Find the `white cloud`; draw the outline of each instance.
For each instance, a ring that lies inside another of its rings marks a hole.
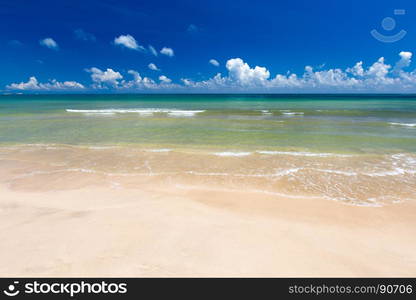
[[[126,35],[120,35],[120,36],[115,38],[114,40],[114,44],[128,48],[134,50],[144,50],[144,47],[139,45],[133,36],[132,36],[128,34]]]
[[[217,67],[219,66],[219,62],[215,59],[211,59],[210,58],[209,63]]]
[[[75,81],[68,81],[60,82],[54,79],[49,82],[45,83],[39,83],[36,77],[32,75],[27,82],[15,83],[6,86],[7,89],[14,90],[42,90],[46,91],[59,90],[75,90],[84,89],[85,87],[81,84]]]
[[[57,45],[56,41],[51,38],[45,38],[39,41],[40,45],[44,46],[51,49],[58,50],[59,48],[58,43]]]
[[[153,79],[146,77],[142,77],[139,72],[130,69],[127,73],[133,76],[133,80],[128,81],[124,81],[121,86],[118,87],[118,89],[127,90],[132,90],[130,91],[139,90],[177,90],[185,88],[180,85],[172,83],[171,79],[163,75],[159,76],[160,83],[155,82]]]
[[[261,67],[257,66],[252,68],[240,58],[236,58],[227,60],[226,67],[229,72],[229,78],[233,81],[239,85],[243,86],[264,85],[269,77],[270,77],[270,73],[265,67]]]
[[[234,58],[227,61],[226,66],[228,73],[225,77],[220,72],[210,79],[202,81],[195,81],[186,78],[182,79],[183,85],[188,88],[199,90],[228,91],[280,92],[391,92],[416,91],[416,72],[406,72],[401,69],[410,65],[412,54],[409,52],[400,52],[400,59],[396,64],[394,70],[390,65],[385,63],[385,59],[382,57],[365,69],[363,62],[358,62],[352,67],[345,70],[338,68],[316,71],[310,66],[306,66],[303,74],[299,75],[294,73],[278,74],[274,77],[270,77],[270,72],[267,68],[257,66],[253,68],[239,58]]]
[[[348,69],[346,71],[356,76],[363,76],[364,74],[363,63],[362,61],[355,63],[354,67],[350,68],[346,68]]]
[[[7,86],[5,87],[9,89],[24,90],[31,90],[39,89],[38,81],[37,81],[36,77],[33,76],[29,78],[28,82],[14,83],[11,84]]]
[[[155,56],[158,56],[158,54],[155,48],[151,45],[148,46],[148,47],[151,54]]]
[[[268,69],[262,66],[251,66],[240,58],[229,59],[226,63],[227,74],[218,73],[210,79],[198,81],[187,78],[181,78],[181,84],[172,83],[171,79],[163,75],[159,76],[157,81],[147,77],[142,77],[139,72],[132,70],[127,71],[133,78],[129,80],[125,79],[120,72],[111,69],[101,70],[95,67],[86,70],[91,73],[92,88],[112,88],[118,90],[131,91],[148,89],[155,90],[167,90],[189,92],[201,91],[224,92],[297,92],[301,93],[318,92],[381,92],[409,92],[416,93],[416,71],[407,71],[403,70],[411,64],[412,52],[399,52],[400,59],[394,64],[394,68],[382,57],[371,64],[366,64],[360,60],[351,67],[343,69],[339,68],[321,69],[315,70],[310,66],[306,66],[303,73],[299,74],[291,73],[277,74],[273,77]],[[55,80],[45,83],[39,83],[35,77],[31,77],[28,82],[14,83],[7,86],[8,89],[25,90],[80,89],[85,87],[81,84],[73,81],[59,82]]]
[[[105,85],[109,85],[115,87],[119,84],[119,79],[120,81],[123,77],[120,73],[110,68],[107,68],[107,70],[103,71],[98,68],[94,67],[85,70],[90,73],[91,73],[91,78],[96,85],[93,87],[103,87],[103,83]]]
[[[166,55],[170,57],[173,57],[174,56],[174,52],[172,48],[164,47],[160,50],[160,53]]]
[[[138,71],[133,70],[129,70],[127,73],[132,75],[134,79],[132,81],[128,81],[123,84],[122,88],[129,89],[136,88],[140,89],[144,88],[148,88],[151,89],[157,87],[156,83],[151,79],[147,77],[141,77],[141,76]]]
[[[384,57],[380,57],[377,62],[370,66],[369,70],[365,73],[369,76],[371,76],[377,79],[383,79],[388,73],[391,68],[391,66],[384,63],[385,60]]]
[[[412,53],[411,52],[407,52],[403,51],[399,53],[400,59],[395,65],[395,66],[393,70],[394,72],[398,72],[402,71],[402,69],[407,67],[410,66],[412,55]]]
[[[159,76],[159,80],[164,83],[170,83],[173,81],[164,75],[160,75],[162,76]]]
[[[149,63],[148,66],[149,69],[156,71],[160,71],[160,69],[153,63]]]
[[[133,76],[133,80],[124,82],[120,89],[129,90],[140,90],[149,89],[153,90],[166,89],[175,89],[182,88],[178,85],[170,83],[173,82],[167,77],[163,75],[159,76],[160,83],[156,83],[153,79],[146,77],[142,77],[139,72],[133,70],[129,70],[128,73]]]

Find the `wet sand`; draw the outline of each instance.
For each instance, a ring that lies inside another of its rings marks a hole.
[[[278,192],[285,183],[292,183],[290,179],[275,183],[273,192],[264,192],[271,184],[258,181],[257,176],[242,180],[224,181],[223,176],[201,180],[173,172],[179,163],[168,158],[162,166],[153,165],[151,157],[142,161],[133,153],[131,158],[144,168],[146,160],[153,175],[163,167],[165,171],[164,175],[151,176],[142,174],[143,169],[137,170],[134,176],[127,176],[135,167],[131,160],[115,160],[117,152],[103,156],[76,151],[42,150],[3,150],[0,164],[0,276],[250,276],[416,276],[416,202],[410,199],[371,206],[352,205],[347,201],[330,200],[317,194],[313,196],[292,192],[282,196]],[[100,171],[107,165],[114,165],[119,169]],[[187,165],[197,164],[197,159],[190,157]],[[206,160],[207,168],[213,161]],[[86,166],[86,156],[90,164]],[[85,169],[77,168],[77,163]],[[95,172],[87,171],[94,167]]]

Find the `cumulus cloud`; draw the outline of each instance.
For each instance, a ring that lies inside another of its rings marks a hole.
[[[151,54],[155,56],[158,56],[158,54],[155,48],[151,45],[149,45],[148,48]]]
[[[164,83],[170,83],[173,81],[164,75],[160,75],[162,76],[159,76],[159,80]]]
[[[363,62],[361,61],[359,62],[357,62],[353,67],[349,68],[346,69],[346,71],[354,75],[355,76],[362,76],[364,75]]]
[[[74,30],[74,35],[76,39],[84,41],[89,41],[94,42],[96,41],[96,37],[92,34],[83,30],[84,29],[78,29]]]
[[[149,89],[153,89],[157,87],[157,84],[151,79],[147,77],[142,77],[139,72],[138,72],[134,70],[129,70],[128,73],[129,74],[133,76],[133,80],[125,82],[124,82],[122,87],[120,88],[127,89],[135,89],[133,88],[140,89],[146,88]]]
[[[91,78],[95,85],[94,87],[103,87],[108,86],[117,87],[119,83],[119,82],[123,77],[120,73],[110,68],[107,68],[107,70],[103,71],[98,68],[94,67],[85,70],[90,73],[91,73]]]
[[[48,91],[59,90],[78,90],[86,88],[81,84],[75,81],[68,81],[60,82],[54,79],[49,82],[45,83],[39,83],[36,77],[32,75],[27,82],[15,83],[6,86],[7,89],[14,90],[22,90],[20,91],[27,90],[31,91],[40,90]]]
[[[51,38],[45,38],[39,41],[39,44],[43,46],[54,50],[58,50],[59,48],[59,47],[55,40]]]
[[[383,80],[386,76],[391,68],[391,65],[389,65],[385,64],[385,60],[384,57],[380,57],[377,62],[376,62],[372,65],[370,67],[366,73],[367,75],[376,79],[380,79]]]
[[[174,56],[174,52],[172,48],[164,47],[160,50],[160,53],[167,56],[172,57]]]
[[[182,81],[183,85],[189,88],[200,90],[233,91],[283,92],[312,92],[316,91],[327,92],[379,92],[416,91],[416,72],[406,72],[401,69],[409,66],[411,61],[412,53],[408,52],[399,52],[400,60],[396,63],[394,68],[381,57],[375,62],[366,68],[363,62],[357,62],[355,65],[344,70],[337,68],[316,71],[310,66],[306,66],[303,74],[298,75],[294,73],[278,74],[272,77],[268,68],[258,66],[251,67],[240,58],[233,58],[228,60],[226,64],[228,73],[225,77],[220,73],[207,80],[201,81],[194,81],[183,77]]]
[[[160,82],[156,82],[152,79],[148,77],[144,77],[138,72],[134,70],[129,70],[128,72],[134,79],[123,81],[121,85],[117,87],[120,90],[130,91],[141,90],[169,90],[176,91],[185,88],[181,85],[172,83],[172,80],[167,77],[163,75],[159,76],[158,78]]]
[[[139,45],[133,36],[132,36],[128,34],[126,35],[120,35],[120,36],[115,38],[114,40],[114,44],[120,46],[125,47],[129,49],[136,50],[144,50],[144,47]]]
[[[210,58],[209,63],[217,67],[219,66],[219,62],[215,59],[211,59]]]
[[[409,67],[411,63],[412,53],[410,52],[403,51],[399,53],[400,59],[395,65],[393,71],[397,73],[398,72],[402,71],[403,68]]]
[[[159,71],[160,69],[153,63],[149,63],[148,66],[149,69],[155,71]]]
[[[229,73],[229,78],[233,81],[239,85],[243,86],[264,85],[270,76],[270,72],[264,67],[254,66],[256,67],[252,68],[240,58],[235,58],[227,61],[226,66]]]
[[[130,91],[150,89],[155,90],[167,90],[187,92],[201,91],[224,92],[307,92],[349,92],[353,93],[360,92],[416,92],[416,71],[406,71],[405,69],[411,65],[412,52],[399,52],[399,58],[396,63],[389,64],[382,56],[370,65],[360,61],[345,69],[338,68],[320,69],[315,70],[312,66],[305,66],[303,73],[298,74],[289,72],[272,76],[271,72],[264,66],[251,66],[241,58],[230,58],[225,65],[227,74],[218,73],[210,79],[197,81],[189,78],[182,78],[179,85],[164,75],[160,75],[156,81],[148,77],[144,77],[138,72],[134,70],[127,71],[128,75],[126,80],[121,73],[112,69],[101,70],[95,67],[87,69],[93,82],[92,88],[100,88]],[[17,90],[35,90],[85,88],[82,84],[73,81],[61,82],[54,80],[47,83],[39,83],[35,77],[31,77],[28,82],[10,84],[7,88]],[[158,68],[149,64],[150,69]]]

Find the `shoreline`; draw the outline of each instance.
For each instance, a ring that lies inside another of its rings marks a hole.
[[[151,183],[157,184],[174,183],[181,185],[201,185],[215,189],[261,191],[265,194],[295,198],[320,198],[337,201],[353,205],[376,206],[406,201],[414,201],[416,192],[416,155],[412,153],[380,154],[350,154],[283,151],[279,150],[247,151],[236,151],[215,149],[158,148],[115,146],[90,146],[27,144],[0,148],[0,183],[6,183],[11,189],[36,191],[41,187],[42,191],[57,190],[62,189],[67,190],[97,185],[110,187],[114,185],[123,188],[140,188],[142,184]],[[44,185],[45,182],[54,182],[55,186]]]
[[[97,149],[88,149],[76,147],[52,147],[44,146],[0,148],[0,270],[0,276],[15,277],[130,277],[335,277],[396,277],[416,275],[416,219],[415,182],[413,173],[388,174],[389,168],[411,168],[414,157],[407,155],[389,158],[313,156],[255,154],[246,156],[226,156],[187,152],[152,152],[128,147]],[[366,197],[364,201],[353,201],[354,197]],[[338,195],[351,198],[333,199]],[[375,201],[369,197],[383,197]]]

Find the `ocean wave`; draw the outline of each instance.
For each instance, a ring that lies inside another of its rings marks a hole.
[[[264,115],[272,115],[273,113],[268,110],[260,110],[260,112]]]
[[[394,154],[390,157],[395,161],[393,163],[394,165],[403,164],[407,166],[414,166],[416,169],[416,157],[408,155],[409,154],[397,153],[399,154]]]
[[[375,177],[392,176],[410,174],[416,174],[416,170],[411,170],[399,168],[395,168],[394,170],[390,170],[381,172],[368,173],[364,173],[364,175]]]
[[[18,175],[12,178],[13,180],[16,179],[20,179],[28,177],[30,177],[38,175],[47,175],[64,172],[72,172],[91,173],[102,173],[104,172],[99,172],[95,170],[91,169],[79,168],[70,168],[66,169],[62,169],[46,171],[38,170]]]
[[[341,154],[329,153],[323,153],[303,152],[299,152],[281,151],[255,151],[260,154],[271,155],[285,155],[298,156],[317,157],[351,157],[352,155]]]
[[[196,114],[204,112],[206,110],[174,110],[170,111],[167,111],[167,113],[169,116],[182,117],[190,117],[196,115]]]
[[[324,199],[332,201],[336,201],[345,205],[353,206],[368,207],[383,207],[383,203],[378,201],[380,200],[375,198],[363,200],[354,199],[341,197],[332,197],[325,195],[314,196],[305,194],[299,195],[288,193],[273,191],[262,189],[247,189],[246,192],[251,193],[259,193],[267,195],[282,197],[288,199]],[[204,186],[188,185],[180,184],[176,184],[175,187],[186,190],[204,190],[207,188]],[[216,187],[215,190],[217,191],[230,192],[234,192],[238,190],[231,188],[222,188]]]
[[[412,127],[416,127],[416,123],[403,123],[393,122],[388,123],[391,125],[397,126]]]
[[[330,173],[339,175],[350,176],[355,176],[359,175],[359,173],[350,171],[335,170],[331,169],[311,169],[319,172]]]
[[[169,116],[180,117],[190,117],[203,112],[206,110],[186,110],[170,109],[148,108],[142,109],[108,109],[86,110],[70,109],[66,109],[66,112],[73,113],[81,113],[89,115],[112,115],[117,114],[136,113],[142,116],[148,116],[153,115],[157,113],[164,113]]]
[[[228,151],[224,152],[217,152],[213,154],[217,156],[228,157],[240,157],[247,156],[252,154],[252,152],[237,152]]]
[[[311,169],[319,172],[330,173],[339,175],[350,176],[361,176],[378,177],[393,176],[411,174],[411,175],[416,174],[416,170],[411,170],[399,168],[394,168],[396,169],[383,171],[375,172],[359,172],[347,171],[328,169]]]
[[[290,169],[281,170],[272,175],[271,177],[276,177],[276,176],[278,177],[283,176],[290,175],[294,173],[296,173],[304,168],[292,168]]]
[[[278,171],[278,172],[270,174],[247,174],[235,173],[213,172],[208,172],[188,171],[184,172],[187,174],[198,176],[218,176],[229,177],[227,176],[234,177],[240,177],[244,178],[244,177],[265,178],[282,177],[293,173],[297,173],[299,171],[303,169],[301,168],[293,168],[289,169],[283,169]]]
[[[102,150],[115,149],[119,147],[114,146],[88,146],[87,149],[94,150]]]
[[[164,153],[172,151],[172,149],[163,148],[161,149],[153,149],[145,150],[148,152],[160,153]]]
[[[304,114],[304,112],[296,112],[286,111],[288,112],[282,111],[282,114],[285,115],[294,115],[303,116]]]
[[[352,157],[352,155],[345,154],[327,153],[302,152],[280,151],[258,150],[254,152],[256,153],[266,155],[285,155],[296,156],[317,157]],[[232,156],[239,157],[248,156],[254,153],[252,152],[246,152],[230,151],[227,151],[223,152],[215,152],[214,155],[227,157],[226,156],[234,157]]]
[[[117,113],[111,112],[103,112],[101,113],[84,113],[85,115],[90,116],[113,116]]]

